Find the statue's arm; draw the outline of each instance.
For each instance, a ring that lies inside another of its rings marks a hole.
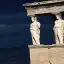
[[[39,29],[41,25],[39,21],[38,24]]]

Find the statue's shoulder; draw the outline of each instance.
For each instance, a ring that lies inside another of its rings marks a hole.
[[[64,27],[64,20],[61,21],[61,22]]]
[[[37,24],[40,24],[40,22],[37,22]]]
[[[64,20],[61,21],[64,23]]]
[[[56,24],[60,21],[56,20],[55,23]]]
[[[38,27],[40,28],[41,25],[40,22],[37,22]]]
[[[34,24],[32,23],[29,25],[32,26]]]

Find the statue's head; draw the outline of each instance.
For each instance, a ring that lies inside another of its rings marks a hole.
[[[37,20],[37,16],[31,16],[32,22],[36,22]]]
[[[55,14],[57,19],[58,20],[62,19],[62,17],[61,13],[57,13]]]

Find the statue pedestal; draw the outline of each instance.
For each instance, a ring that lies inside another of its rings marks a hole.
[[[64,64],[64,45],[40,45],[38,46],[30,45],[28,46],[30,50],[30,64]]]

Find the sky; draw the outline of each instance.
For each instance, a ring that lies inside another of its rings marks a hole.
[[[34,0],[4,0],[0,0],[0,48],[4,48],[19,47],[25,45],[32,44],[31,36],[30,31],[30,29],[29,31],[31,21],[30,17],[27,16],[27,11],[26,10],[22,5],[22,4],[32,2],[34,2]],[[51,41],[53,43],[54,42],[53,33],[52,27],[53,25],[52,26],[53,22],[53,18],[50,16],[42,16],[38,17],[39,21],[41,24],[41,44],[51,44]],[[36,1],[38,0],[35,0]]]

